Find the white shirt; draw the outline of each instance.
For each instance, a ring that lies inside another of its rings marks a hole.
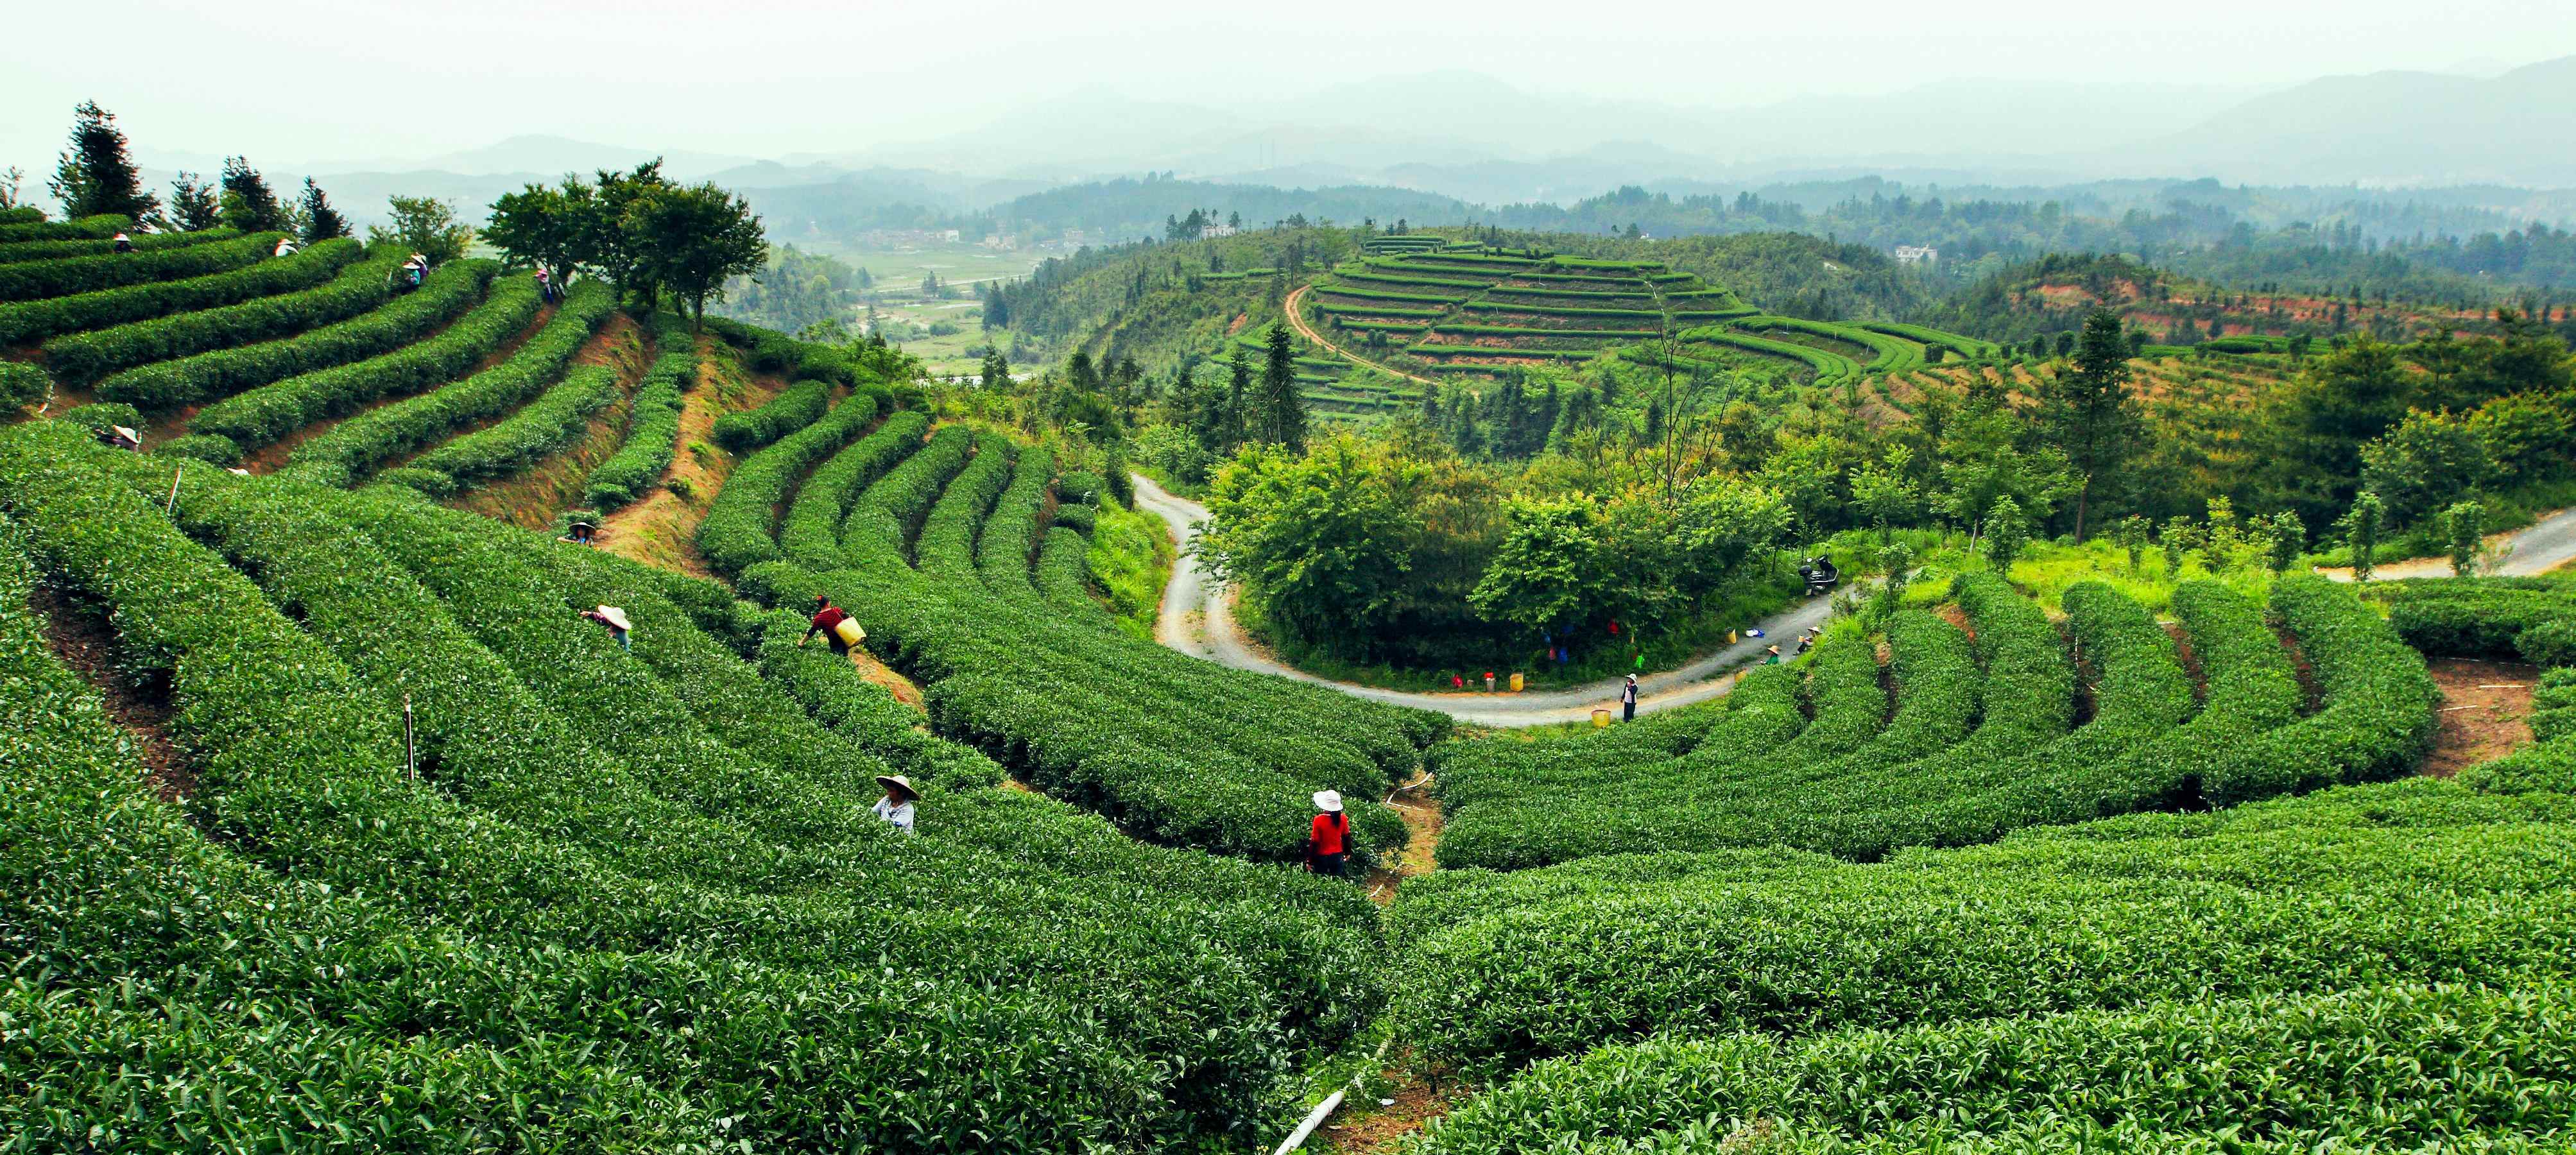
[[[879,799],[873,808],[874,815],[900,828],[908,835],[918,834],[914,824],[915,809],[911,801],[896,805],[890,796]]]

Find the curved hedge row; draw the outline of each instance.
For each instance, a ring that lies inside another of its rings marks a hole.
[[[138,653],[175,671],[184,738],[210,757],[204,782],[243,852],[311,892],[244,896],[150,864],[11,891],[56,901],[48,926],[70,972],[167,978],[182,1007],[280,1004],[435,1048],[452,1044],[492,1054],[491,1070],[558,1076],[540,1088],[447,1078],[545,1112],[510,1133],[567,1148],[662,1146],[676,1121],[720,1116],[727,1143],[904,1150],[1182,1146],[1264,1125],[1286,1107],[1291,1057],[1345,1038],[1376,998],[1364,896],[1324,882],[1142,846],[1040,799],[933,793],[920,839],[893,837],[864,812],[878,763],[791,712],[769,685],[655,593],[659,575],[418,501],[213,478],[180,516],[242,557],[306,618],[290,624],[241,578],[159,518],[139,461],[16,431],[0,435],[0,503],[41,518],[58,568],[112,608]],[[595,597],[631,607],[640,624],[631,656],[563,608]],[[414,692],[431,759],[417,782],[404,772],[396,687]],[[167,891],[120,926],[99,891]],[[457,1133],[515,1109],[485,1105],[439,1121]],[[373,1100],[400,1119],[432,1091]],[[457,928],[430,940],[399,925],[414,916]],[[202,951],[215,926],[228,929],[220,966]],[[1026,1079],[993,1080],[997,1061]]]
[[[2555,884],[2576,845],[2564,796],[2488,797],[2444,781],[2415,778],[2195,814],[2145,814],[2031,831],[1971,849],[1911,851],[1880,864],[1851,864],[1771,850],[1597,858],[1526,873],[1441,872],[1408,881],[1395,900],[1395,918],[1417,938],[1391,1011],[1400,1035],[1431,1061],[1456,1064],[1472,1078],[1491,1078],[1528,1062],[1665,1031],[1710,1036],[1742,1030],[1801,1036],[1847,1027],[1886,1028],[2136,1004],[2159,999],[2286,994],[2422,981],[2514,983],[2576,971],[2576,896]]]
[[[580,366],[565,374],[562,380],[500,422],[446,442],[384,475],[384,480],[402,484],[439,498],[452,496],[480,480],[513,474],[582,440],[593,416],[613,407],[626,396],[616,370],[603,366]]]
[[[973,584],[978,581],[975,552],[978,533],[1014,476],[1013,444],[1007,437],[989,433],[975,439],[975,457],[947,486],[920,523],[914,546],[917,570],[933,579]]]
[[[838,451],[808,476],[789,505],[778,535],[779,556],[815,569],[832,569],[842,564],[840,537],[842,521],[859,495],[896,462],[919,450],[927,435],[930,419],[918,410],[893,413],[872,432]]]
[[[2409,773],[2428,748],[2435,731],[2435,704],[2439,697],[2421,656],[2349,589],[2320,577],[2296,576],[2274,582],[2270,599],[2272,611],[2298,641],[2324,702],[2317,713],[2233,747],[2207,771],[2202,788],[2212,802],[2223,805],[2293,791]]]
[[[718,444],[731,452],[744,453],[768,444],[789,433],[813,423],[829,409],[830,385],[818,379],[796,382],[765,404],[753,410],[726,414],[715,421],[712,434]]]
[[[1858,363],[1842,355],[1804,345],[1773,340],[1720,327],[1707,327],[1683,331],[1681,338],[1686,342],[1704,342],[1723,345],[1800,361],[1816,370],[1815,386],[1832,386],[1857,376],[1862,369]]]
[[[391,254],[345,266],[332,281],[315,288],[254,299],[236,304],[55,338],[44,345],[47,367],[62,379],[82,384],[130,367],[285,337],[367,313],[393,294],[389,276],[399,264],[399,256]],[[325,244],[357,245],[345,238]]]
[[[1059,525],[1048,529],[1042,540],[1032,580],[1047,606],[1097,622],[1107,616],[1090,591],[1088,558],[1089,540],[1079,533]]]
[[[20,302],[150,282],[191,278],[238,269],[270,257],[275,244],[286,234],[272,232],[255,234],[207,244],[121,254],[113,253],[0,265],[0,302]]]
[[[361,360],[404,347],[448,324],[480,301],[498,269],[497,261],[456,261],[434,272],[422,287],[407,296],[388,300],[379,295],[379,306],[351,318],[285,338],[126,369],[100,381],[95,389],[101,398],[152,408],[186,405],[229,396],[290,377]],[[386,267],[379,261],[365,267]]]
[[[117,214],[100,214],[68,221],[22,220],[0,222],[0,245],[72,239],[112,238],[116,232],[132,230],[135,226],[133,219]]]
[[[2406,642],[2427,654],[2525,661],[2543,665],[2576,664],[2576,584],[2545,577],[2522,579],[2429,579],[2395,583],[2388,621]]]
[[[0,362],[0,411],[6,411],[40,402],[52,392],[53,383],[49,374],[36,365],[19,362]]]
[[[190,310],[213,308],[322,284],[363,254],[363,244],[347,238],[315,244],[287,257],[260,262],[245,268],[200,277],[79,293],[40,301],[0,304],[0,345],[38,342],[67,333],[141,321]]]
[[[699,353],[687,323],[674,313],[656,313],[651,322],[657,356],[640,381],[621,448],[585,479],[583,504],[605,512],[636,501],[658,484],[674,458],[687,392],[695,387]]]
[[[788,499],[813,464],[850,443],[881,410],[882,397],[864,391],[843,401],[824,417],[747,458],[731,472],[696,531],[695,546],[715,571],[732,576],[753,565],[778,560],[781,555],[773,533],[780,504]]]
[[[1622,1151],[1726,1151],[1730,1136],[1760,1133],[1766,1150],[1832,1152],[2081,1150],[2099,1145],[2172,1152],[2480,1149],[2478,1141],[2565,1143],[2576,1107],[2576,1076],[2560,1056],[2576,1029],[2576,985],[2551,981],[2524,992],[2459,986],[2407,986],[2208,1002],[2155,1003],[2131,1009],[1828,1034],[1789,1042],[1752,1035],[1651,1041],[1548,1062],[1430,1122],[1421,1155],[1484,1155],[1543,1150],[1570,1134]]]
[[[395,456],[432,444],[472,422],[508,413],[546,389],[614,308],[614,295],[602,282],[586,281],[576,285],[543,328],[498,365],[440,389],[354,416],[297,447],[284,472],[306,480],[345,486]]]
[[[0,264],[114,254],[113,236],[106,238],[26,241],[19,243],[0,245]],[[218,227],[194,232],[147,234],[131,237],[130,242],[135,252],[149,252],[233,239],[241,235],[238,229]]]
[[[1032,576],[1032,565],[1041,547],[1041,517],[1056,462],[1052,451],[1043,446],[1020,447],[1009,484],[996,501],[975,542],[975,568],[982,583],[997,596],[1025,604],[1034,604],[1038,592]]]
[[[524,278],[501,278],[481,304],[434,336],[373,358],[284,379],[208,405],[190,421],[193,433],[227,438],[244,449],[267,445],[318,421],[350,412],[384,398],[421,392],[457,379],[526,330],[542,309],[536,288]]]
[[[908,556],[912,535],[942,495],[948,483],[966,468],[978,438],[967,426],[939,426],[926,443],[865,488],[853,502],[840,527],[840,546],[844,558],[851,562],[901,565]],[[1007,455],[1000,462],[990,464],[979,473],[1007,475]]]

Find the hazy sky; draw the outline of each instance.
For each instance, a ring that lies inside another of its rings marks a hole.
[[[1394,74],[1474,67],[1529,89],[1731,107],[1814,93],[1880,93],[1947,78],[1986,78],[2260,85],[2384,69],[2500,68],[2576,52],[2576,4],[2491,0],[2171,0],[2149,5],[2073,5],[2060,0],[1845,0],[1833,5],[1676,3],[1529,6],[1300,0],[1282,4],[1020,3],[881,3],[459,0],[401,5],[333,0],[237,0],[226,4],[111,1],[18,6],[0,46],[0,162],[48,173],[76,100],[94,97],[116,114],[140,147],[200,153],[245,152],[265,166],[423,156],[543,132],[614,144],[761,155],[848,151],[974,125],[1046,96],[1087,88],[1241,108],[1278,94]]]

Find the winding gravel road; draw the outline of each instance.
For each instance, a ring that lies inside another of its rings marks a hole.
[[[2491,538],[2489,543],[2510,546],[2510,551],[2492,572],[2501,576],[2533,576],[2548,572],[2576,558],[2576,507],[2552,513],[2520,531]],[[2418,558],[2374,567],[2373,580],[2451,576],[2450,564],[2446,558]],[[2338,581],[2351,581],[2350,569],[2332,569],[2319,571]]]
[[[1242,670],[1275,674],[1331,687],[1358,697],[1443,712],[1470,724],[1498,727],[1530,726],[1587,720],[1595,707],[1616,708],[1621,680],[1615,679],[1567,690],[1508,693],[1414,693],[1333,681],[1288,667],[1255,650],[1236,627],[1227,593],[1210,586],[1188,546],[1196,523],[1208,516],[1205,507],[1165,491],[1148,478],[1134,476],[1137,506],[1160,516],[1184,550],[1165,589],[1157,624],[1157,640],[1171,649]],[[1640,713],[1688,705],[1724,695],[1732,687],[1735,673],[1761,659],[1766,644],[1793,639],[1801,630],[1822,625],[1830,614],[1830,598],[1807,599],[1791,610],[1757,624],[1769,637],[1750,638],[1678,668],[1640,677]]]

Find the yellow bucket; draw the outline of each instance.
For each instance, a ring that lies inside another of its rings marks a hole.
[[[1605,707],[1593,709],[1591,713],[1593,727],[1598,728],[1607,728],[1609,724],[1610,711]]]
[[[855,620],[844,617],[834,628],[834,633],[844,644],[856,646],[865,640],[866,634]]]
[[[1524,675],[1519,672],[1515,672],[1510,675],[1510,688],[1512,692],[1521,692],[1524,687]]]

